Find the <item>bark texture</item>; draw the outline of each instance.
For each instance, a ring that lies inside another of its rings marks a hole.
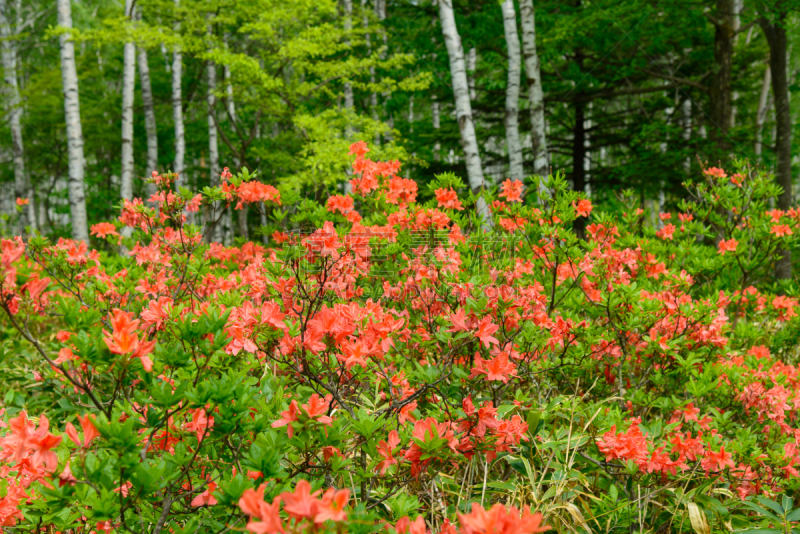
[[[522,43],[528,89],[529,104],[531,115],[531,136],[534,165],[534,174],[546,177],[549,173],[549,165],[543,92],[542,88],[540,68],[540,60],[536,45],[535,14],[533,0],[520,0],[520,6],[522,37]]]
[[[133,114],[135,79],[136,46],[132,41],[124,43],[123,64],[122,95],[122,122],[121,171],[121,198],[129,200],[133,197],[134,156],[133,151]],[[133,20],[133,0],[125,0],[125,16]]]
[[[733,126],[733,115],[731,86],[732,80],[732,67],[736,21],[734,0],[716,0],[716,12],[710,17],[715,27],[715,40],[714,47],[715,69],[714,80],[710,87],[710,117],[712,122],[710,132],[711,139],[715,142],[720,151],[720,157],[731,149],[731,144],[728,133]]]
[[[768,65],[764,74],[761,91],[759,97],[756,121],[756,132],[754,150],[756,157],[760,161],[763,150],[763,129],[766,118],[768,108],[770,85],[771,87],[771,70]]]
[[[59,35],[62,77],[67,135],[69,177],[68,182],[68,191],[73,239],[89,243],[88,225],[84,186],[84,161],[83,139],[80,116],[78,81],[76,69],[74,45],[68,31]],[[70,0],[58,0],[58,25],[64,28],[71,29],[72,25]]]
[[[786,28],[786,14],[783,13],[771,20],[764,18],[760,19],[759,23],[766,37],[770,51],[770,62],[771,80],[776,120],[776,137],[775,141],[777,162],[775,175],[777,183],[783,190],[777,200],[778,209],[787,210],[792,207],[793,199],[791,166],[792,162],[791,145],[792,127],[789,95],[787,33]],[[790,279],[792,274],[791,254],[789,250],[782,250],[780,259],[776,267],[776,277],[780,279]]]
[[[213,186],[218,185],[220,181],[219,156],[216,120],[215,121],[216,104],[217,65],[212,61],[208,61],[207,68],[207,103],[208,107],[207,118],[209,149],[209,183]],[[209,239],[214,242],[222,242],[223,238],[223,230],[222,225],[217,222],[217,213],[220,208],[219,203],[215,203],[211,216],[210,224],[212,225],[211,231],[207,234]],[[210,26],[208,30],[209,35],[213,34]]]
[[[516,13],[513,0],[505,0],[501,6],[503,16],[505,37],[507,46],[508,60],[508,71],[505,110],[505,119],[506,139],[509,161],[509,177],[513,180],[522,181],[524,177],[522,151],[520,139],[518,114],[520,87],[521,64],[520,45],[516,21]]]
[[[182,103],[182,54],[180,45],[176,45],[173,51],[172,73],[172,98],[173,116],[175,135],[175,159],[173,172],[178,173],[179,176],[175,184],[176,189],[183,184],[183,177],[181,176],[184,171],[185,165],[185,140],[183,116]],[[176,21],[174,25],[175,34],[179,34],[181,25],[177,20],[178,14],[177,12],[180,5],[180,0],[174,0],[174,4],[176,8]]]
[[[0,38],[2,38],[2,61],[5,89],[8,95],[7,114],[12,140],[12,153],[14,172],[14,198],[29,198],[29,204],[23,207],[19,214],[18,225],[16,232],[21,235],[25,233],[28,226],[32,230],[36,230],[36,222],[34,197],[30,182],[26,172],[24,156],[24,147],[21,123],[22,110],[17,75],[17,43],[13,40],[14,34],[6,17],[6,13],[8,8],[6,0],[0,0]]]
[[[147,145],[147,159],[146,176],[149,177],[153,171],[158,171],[158,148],[157,125],[156,121],[152,88],[151,84],[147,50],[139,46],[137,52],[138,54],[137,61],[140,79],[140,87],[143,104]],[[157,191],[155,184],[148,183],[147,187],[148,197]],[[141,12],[137,9],[136,16],[137,20],[141,20]]]
[[[485,184],[472,113],[468,82],[465,65],[464,52],[456,25],[452,4],[452,0],[439,0],[439,12],[443,35],[448,52],[452,82],[455,99],[456,117],[459,127],[462,147],[464,152],[469,184],[473,191],[477,192],[483,188]]]
[[[575,118],[573,130],[572,163],[572,178],[574,191],[580,192],[584,192],[586,184],[586,170],[585,163],[587,151],[585,123],[586,117],[585,103],[578,98],[575,104]],[[583,240],[585,232],[585,218],[579,216],[575,221],[574,228],[579,238]]]

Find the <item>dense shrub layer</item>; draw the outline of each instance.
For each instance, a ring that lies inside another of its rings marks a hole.
[[[789,498],[800,488],[800,428],[795,414],[800,405],[795,284],[777,285],[772,276],[776,261],[795,246],[800,212],[768,209],[777,192],[769,176],[743,166],[733,175],[713,167],[688,188],[690,197],[677,214],[662,213],[655,229],[632,197],[621,197],[626,209],[618,215],[593,213],[591,201],[570,191],[562,176],[528,183],[505,181],[498,192],[482,191],[491,213],[476,213],[477,196],[453,175],[440,175],[430,184],[432,201],[420,205],[416,182],[399,177],[399,162],[370,162],[365,143],[355,144],[351,192],[317,204],[244,175],[223,174],[221,186],[196,195],[172,192],[173,175],[153,176],[160,190],[151,200],[126,202],[118,222],[94,225],[92,233],[107,251],[90,251],[85,243],[14,238],[2,241],[2,280],[4,420],[0,423],[0,523],[10,532],[310,532],[489,533],[598,531],[705,532],[760,526],[787,528],[795,518]],[[185,223],[193,211],[219,212],[224,205],[264,210],[277,229],[268,247],[249,242],[233,249],[205,243],[200,229]]]

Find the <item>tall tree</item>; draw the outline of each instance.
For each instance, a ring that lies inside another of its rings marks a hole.
[[[367,6],[367,0],[361,0],[362,16],[362,23],[365,30],[365,39],[368,55],[372,56],[372,34],[367,31],[369,28],[369,18]],[[374,121],[378,122],[378,106],[377,93],[373,90],[370,94],[369,106],[370,106],[371,115]],[[370,65],[369,70],[370,76],[369,80],[371,84],[375,84],[375,69],[374,65]],[[380,134],[375,133],[373,141],[376,146],[380,144]]]
[[[351,83],[348,80],[344,85],[344,104],[347,115],[347,125],[345,129],[345,137],[348,141],[352,138],[354,131],[351,122],[354,110],[354,101],[353,88]],[[351,41],[349,36],[352,31],[352,17],[353,7],[352,0],[343,0],[344,14],[345,46],[350,49],[351,45]],[[344,194],[349,194],[352,190],[352,186],[348,178],[344,180],[343,187]],[[352,175],[352,170],[347,168],[347,176]]]
[[[158,170],[158,144],[157,127],[154,103],[147,51],[147,49],[141,46],[136,48],[138,53],[137,61],[140,78],[140,86],[145,122],[145,128],[147,144],[147,165],[145,171],[145,176],[149,177],[152,172]],[[148,183],[148,197],[157,191],[155,184]],[[141,9],[135,9],[137,21],[141,19]]]
[[[756,111],[756,131],[754,147],[754,151],[757,160],[760,160],[763,152],[763,130],[766,119],[768,108],[769,94],[771,83],[771,70],[769,64],[765,70],[761,89],[758,102],[758,107]]]
[[[175,136],[175,156],[173,172],[178,173],[179,177],[175,184],[176,188],[183,184],[183,178],[185,154],[185,137],[183,117],[182,84],[182,54],[180,45],[178,43],[173,50],[172,75],[172,98],[173,116]],[[174,32],[179,35],[181,26],[179,18],[180,0],[174,0],[175,12]]]
[[[352,31],[352,21],[353,7],[352,0],[343,0],[344,14],[345,46],[349,49],[351,44],[349,35]],[[352,113],[354,105],[353,88],[351,83],[348,81],[344,83],[344,100],[345,108],[348,113]],[[352,134],[352,126],[348,124],[346,135],[349,138]]]
[[[226,63],[223,67],[223,74],[226,85],[226,99],[227,113],[229,114],[229,118],[232,122],[236,122],[237,118],[233,90],[233,86],[231,82],[231,75],[230,66]],[[230,35],[226,32],[223,37],[225,50],[228,51]]]
[[[19,87],[17,77],[17,42],[8,20],[8,5],[6,0],[0,0],[0,38],[2,38],[2,63],[8,100],[7,104],[8,110],[9,125],[11,130],[12,152],[14,168],[14,195],[18,198],[27,198],[29,202],[21,211],[18,222],[18,232],[24,234],[26,227],[30,226],[32,230],[36,229],[35,205],[32,190],[25,166],[24,149],[21,120],[23,110],[21,105]]]
[[[89,243],[88,225],[84,186],[84,145],[80,114],[78,82],[75,60],[74,44],[68,31],[64,31],[59,35],[60,46],[61,66],[67,134],[69,176],[68,183],[68,191],[73,239]],[[70,0],[57,0],[58,25],[67,30],[72,29],[72,21]]]
[[[777,0],[762,6],[762,11],[758,22],[766,38],[770,51],[769,62],[776,123],[776,180],[783,190],[778,198],[777,207],[782,210],[791,209],[793,201],[792,180],[792,135],[791,112],[789,94],[787,24],[789,1]],[[781,258],[776,267],[776,277],[783,279],[791,279],[792,273],[791,252],[787,249],[781,251]]]
[[[462,147],[465,158],[469,185],[473,192],[478,193],[485,185],[483,170],[475,131],[464,57],[464,52],[455,19],[452,0],[439,0],[439,12],[443,35],[449,58],[452,86],[455,98],[455,105],[456,117],[459,127]],[[478,208],[484,218],[488,217],[488,210],[482,195],[479,199]]]
[[[122,87],[122,136],[121,159],[121,199],[130,200],[133,196],[133,182],[134,166],[133,143],[133,112],[134,98],[136,47],[132,40],[124,43]],[[134,5],[133,0],[125,0],[125,17],[130,20],[134,19],[133,13]]]
[[[520,0],[520,7],[522,34],[522,42],[528,88],[529,104],[531,115],[531,125],[533,160],[533,170],[536,175],[547,176],[549,171],[548,166],[549,165],[543,93],[539,57],[536,44],[535,16],[533,0]]]
[[[215,118],[216,110],[216,93],[217,65],[213,60],[209,59],[206,66],[207,72],[207,102],[208,108],[207,117],[209,152],[209,184],[216,187],[220,182],[219,155],[216,122]],[[220,243],[223,239],[223,226],[216,221],[217,214],[215,209],[212,213],[211,230],[207,235],[211,241]],[[208,32],[209,36],[213,35],[212,25],[208,25]]]
[[[516,14],[513,0],[505,0],[501,6],[503,15],[504,31],[507,46],[508,62],[508,73],[506,93],[505,116],[505,124],[507,148],[509,160],[509,175],[512,180],[522,181],[524,174],[523,168],[522,147],[520,142],[518,114],[520,86],[520,73],[521,65],[519,37],[517,31]]]
[[[723,156],[732,148],[729,133],[733,126],[732,83],[734,45],[737,17],[733,0],[716,0],[716,9],[714,13],[706,14],[715,27],[714,50],[714,56],[715,62],[713,83],[709,86],[711,127],[709,133],[711,138],[717,145]]]

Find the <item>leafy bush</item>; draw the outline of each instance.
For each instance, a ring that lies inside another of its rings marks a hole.
[[[372,162],[365,143],[354,144],[352,193],[315,202],[284,186],[280,191],[246,174],[223,173],[223,184],[198,195],[172,191],[173,175],[153,176],[159,191],[149,202],[125,202],[118,222],[97,224],[91,229],[104,253],[68,240],[8,239],[2,242],[3,353],[0,369],[5,392],[0,457],[0,522],[8,532],[324,532],[471,533],[728,531],[750,527],[791,529],[798,516],[790,508],[798,490],[800,377],[797,361],[796,284],[777,285],[771,274],[782,251],[795,247],[800,212],[768,209],[777,191],[769,176],[740,164],[736,175],[708,168],[677,214],[661,214],[658,229],[643,224],[648,217],[628,194],[621,215],[593,213],[591,201],[571,191],[563,176],[503,183],[499,191],[483,191],[493,213],[484,220],[475,212],[477,197],[454,175],[439,175],[425,192],[399,174],[399,162]],[[200,228],[187,224],[187,213],[227,205],[265,209],[273,227],[270,247],[249,242],[230,249],[203,241]],[[587,220],[585,241],[572,230],[578,219]]]

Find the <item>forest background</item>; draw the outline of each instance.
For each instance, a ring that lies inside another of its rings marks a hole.
[[[504,180],[563,170],[575,190],[585,192],[600,209],[615,209],[619,190],[632,188],[653,215],[675,206],[685,194],[681,182],[707,165],[744,157],[773,171],[784,192],[775,202],[785,210],[792,204],[792,184],[800,179],[797,124],[800,113],[800,3],[796,0],[518,0],[298,0],[290,2],[271,0],[0,0],[3,83],[0,129],[0,206],[8,235],[27,227],[51,235],[87,239],[89,225],[115,218],[122,198],[148,197],[146,178],[154,171],[179,171],[180,185],[195,191],[218,184],[222,167],[245,168],[278,187],[286,200],[306,198],[291,209],[298,211],[320,209],[326,197],[346,187],[350,162],[340,157],[355,140],[369,141],[374,159],[404,161],[402,175],[422,185],[440,173],[452,172],[467,179],[472,189],[490,188]],[[276,222],[246,208],[226,215],[210,238],[232,244],[237,238],[267,240]]]

